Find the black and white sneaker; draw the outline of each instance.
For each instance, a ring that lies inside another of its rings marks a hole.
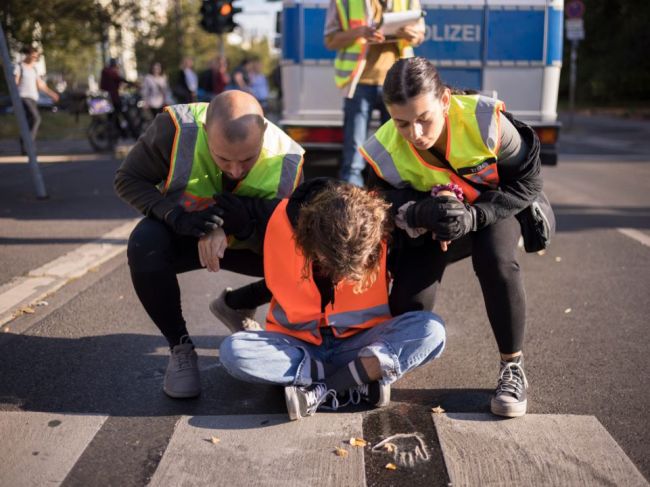
[[[517,361],[513,361],[509,362],[505,361],[500,361],[500,371],[498,383],[495,395],[491,401],[491,412],[496,415],[507,417],[519,417],[526,414],[527,404],[526,390],[529,386],[523,368],[523,358],[519,357]]]
[[[350,402],[355,405],[359,404],[361,400],[365,401],[375,407],[386,407],[390,402],[391,389],[389,384],[383,384],[378,381],[376,381],[369,384],[364,384],[354,387],[349,390],[350,398]]]
[[[292,386],[285,386],[285,397],[288,413],[291,420],[297,420],[314,415],[319,408],[337,410],[339,406],[336,391],[332,389],[328,389],[324,383],[314,383],[308,387]]]

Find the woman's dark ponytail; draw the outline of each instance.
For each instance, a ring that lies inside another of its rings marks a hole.
[[[386,76],[383,86],[383,100],[386,105],[397,104],[404,104],[407,100],[425,93],[433,92],[437,98],[441,97],[446,87],[442,82],[438,73],[434,65],[424,57],[414,57],[399,60],[390,68]]]

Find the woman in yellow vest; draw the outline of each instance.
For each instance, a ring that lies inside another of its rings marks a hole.
[[[428,311],[416,311],[393,317],[388,307],[387,238],[391,226],[388,206],[380,197],[348,183],[323,178],[310,181],[298,187],[292,196],[279,202],[268,219],[264,233],[264,276],[272,297],[264,331],[242,331],[227,337],[220,347],[220,360],[229,373],[240,380],[284,386],[289,417],[294,420],[313,415],[320,406],[334,409],[363,400],[377,407],[388,405],[390,397],[390,384],[411,370],[439,356],[443,349],[445,335],[442,319]],[[264,215],[249,215],[259,224]]]
[[[391,117],[363,146],[360,151],[375,171],[369,185],[379,188],[395,209],[397,227],[390,257],[394,278],[390,304],[393,314],[433,308],[436,292],[447,264],[471,255],[474,269],[480,283],[489,320],[501,354],[500,369],[496,392],[491,401],[491,409],[494,414],[510,417],[525,415],[527,380],[524,373],[522,352],[525,321],[525,291],[516,255],[521,228],[515,215],[528,206],[543,187],[540,177],[539,142],[533,130],[507,114],[502,101],[477,95],[455,95],[442,83],[434,66],[423,57],[399,60],[388,72],[383,88],[383,97]],[[444,241],[452,241],[446,252],[440,244]],[[436,195],[442,191],[453,191],[455,196]]]

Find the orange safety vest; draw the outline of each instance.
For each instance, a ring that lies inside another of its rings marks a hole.
[[[309,343],[319,345],[323,342],[319,329],[324,326],[330,326],[334,335],[339,338],[349,337],[366,329],[377,325],[391,318],[388,302],[388,285],[386,267],[386,244],[383,245],[380,272],[372,286],[361,294],[353,293],[354,283],[342,282],[335,287],[333,304],[328,305],[322,313],[321,308],[321,296],[311,274],[308,279],[303,278],[304,257],[296,243],[293,228],[286,212],[288,200],[284,198],[276,208],[269,221],[264,240],[264,273],[267,285],[273,296],[266,320],[266,330],[290,335]]]

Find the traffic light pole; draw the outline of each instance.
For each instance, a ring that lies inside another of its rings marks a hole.
[[[218,34],[219,51],[219,55],[223,58],[225,58],[225,39],[223,34]]]
[[[2,25],[0,22],[0,48],[4,70],[6,80],[15,113],[19,126],[22,141],[28,156],[29,167],[35,188],[37,199],[46,199],[48,196],[38,164],[34,142],[31,135],[22,102],[19,95],[15,80],[14,74],[11,69],[12,64],[10,58],[7,43]]]

